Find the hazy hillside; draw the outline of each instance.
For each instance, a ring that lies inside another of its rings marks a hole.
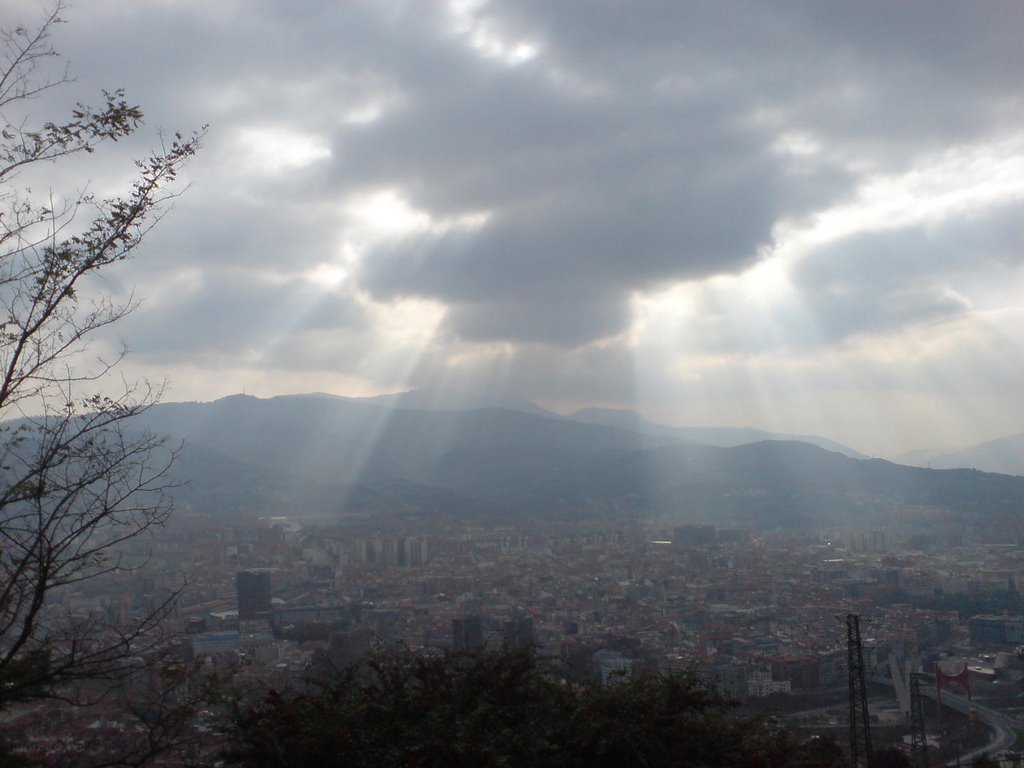
[[[515,516],[654,512],[675,519],[735,520],[760,527],[887,524],[896,510],[917,509],[954,512],[972,519],[1018,518],[1024,498],[1024,479],[968,470],[941,471],[908,467],[880,460],[859,460],[800,441],[767,441],[727,447],[675,441],[666,436],[508,410],[436,411],[388,408],[364,401],[316,395],[265,399],[237,396],[206,404],[170,404],[154,407],[144,417],[149,428],[185,437],[187,449],[175,472],[193,477],[187,498],[194,504],[235,513],[246,507],[269,514],[329,514],[342,511],[366,516],[439,514]]]
[[[694,445],[627,451],[606,451],[587,456],[568,457],[556,467],[526,476],[496,449],[454,454],[439,481],[472,494],[503,494],[513,506],[525,511],[603,509],[619,501],[677,519],[734,521],[761,527],[891,525],[891,511],[912,508],[954,511],[971,519],[1019,514],[1024,496],[1024,479],[964,470],[940,471],[906,467],[881,460],[856,460],[800,442],[770,441],[729,448]]]
[[[495,504],[461,494],[451,489],[392,478],[351,484],[321,480],[275,471],[238,461],[216,450],[192,443],[183,445],[168,478],[177,485],[173,491],[176,507],[182,513],[226,518],[264,516],[285,516],[337,519],[340,512],[350,522],[401,517],[413,527],[419,518],[463,517],[478,520],[494,518],[507,514],[507,510]]]
[[[934,468],[972,468],[984,471],[1016,475],[1024,475],[1024,434],[1017,434],[961,449],[942,451],[920,451],[900,457],[901,461],[918,466]]]
[[[275,471],[336,482],[352,482],[365,477],[433,478],[452,449],[482,450],[493,445],[508,455],[522,455],[530,464],[544,464],[565,456],[611,449],[634,449],[671,442],[622,430],[533,415],[509,410],[433,411],[386,407],[369,400],[300,395],[266,399],[237,395],[209,403],[158,404],[141,416],[138,424],[221,452],[238,460]]]
[[[518,411],[532,415],[558,419],[559,415],[545,409],[523,398],[482,393],[456,389],[419,388],[415,390],[360,399],[362,403],[405,409],[436,411],[460,411],[493,408]]]
[[[632,411],[594,408],[588,408],[573,413],[569,418],[578,421],[615,427],[672,438],[676,440],[724,447],[728,447],[769,440],[780,440],[804,442],[854,458],[864,459],[868,457],[846,446],[826,438],[808,435],[792,435],[769,432],[752,428],[712,427],[672,427],[655,423]]]

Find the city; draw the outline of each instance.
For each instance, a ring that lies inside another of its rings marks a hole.
[[[1024,616],[967,615],[950,606],[984,606],[1012,595],[1019,605],[1024,547],[916,535],[891,540],[881,532],[762,533],[698,523],[669,527],[597,521],[516,527],[456,526],[432,533],[312,527],[284,518],[267,518],[229,526],[183,519],[156,539],[145,575],[90,585],[89,592],[66,591],[58,600],[69,613],[144,613],[183,583],[168,622],[182,634],[174,648],[179,661],[229,673],[236,684],[276,688],[302,685],[319,670],[345,667],[376,647],[395,645],[427,653],[527,646],[562,663],[569,674],[609,680],[646,671],[695,667],[722,693],[749,708],[782,711],[810,732],[846,735],[848,680],[847,614],[860,616],[876,734],[901,742],[910,735],[892,684],[892,663],[903,672],[968,669],[973,705],[990,709],[1017,723],[1024,712]],[[937,755],[952,756],[957,749],[997,746],[1005,752],[1013,743],[953,713],[940,718],[929,708],[927,733]],[[32,736],[42,754],[52,754],[54,740],[67,739],[67,723],[53,731],[55,705],[35,703],[6,717],[5,726]],[[94,721],[100,716],[92,709],[77,716]],[[117,723],[117,705],[105,715]],[[965,692],[954,686],[945,698]]]

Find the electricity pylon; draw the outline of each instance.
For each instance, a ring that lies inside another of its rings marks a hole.
[[[873,758],[863,656],[858,614],[846,614],[847,634],[849,707],[849,721],[851,764],[855,768],[861,767],[870,768]]]
[[[920,688],[921,673],[911,673],[909,677],[910,701],[911,747],[911,761],[914,768],[929,768],[925,730],[923,701]]]

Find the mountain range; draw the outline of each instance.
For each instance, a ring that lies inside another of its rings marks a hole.
[[[671,521],[710,520],[768,528],[802,526],[885,527],[897,519],[909,525],[973,525],[1019,518],[1024,494],[1024,478],[973,471],[914,468],[870,458],[821,438],[799,438],[739,429],[682,429],[660,426],[627,412],[587,410],[564,418],[522,401],[461,397],[456,404],[423,392],[383,398],[346,398],[327,395],[284,396],[266,399],[237,395],[209,403],[170,403],[153,406],[136,425],[185,441],[176,473],[190,484],[179,495],[186,506],[208,514],[286,514],[371,520],[384,515],[412,521],[451,517],[550,519],[586,515],[657,515]]]
[[[810,435],[788,435],[750,428],[696,427],[670,427],[653,422],[632,411],[590,408],[574,412],[569,418],[581,422],[610,426],[650,435],[658,435],[675,441],[697,443],[714,446],[729,447],[769,440],[803,442],[853,458],[866,459],[866,455],[829,439]]]
[[[924,450],[906,454],[896,459],[902,463],[923,467],[940,469],[957,468],[972,468],[990,472],[1018,475],[1024,475],[1024,433],[1005,437],[964,448],[937,450]]]

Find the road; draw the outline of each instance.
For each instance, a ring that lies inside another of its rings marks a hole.
[[[1008,716],[989,707],[971,702],[967,697],[945,690],[942,695],[942,704],[962,713],[969,715],[973,710],[978,720],[982,721],[992,729],[992,738],[988,744],[960,757],[964,762],[985,753],[995,753],[1009,749],[1016,742],[1017,732],[1024,731],[1024,722]],[[937,700],[937,692],[930,686],[921,686],[921,695],[932,700]],[[893,685],[888,677],[874,676],[872,680],[888,685]]]

